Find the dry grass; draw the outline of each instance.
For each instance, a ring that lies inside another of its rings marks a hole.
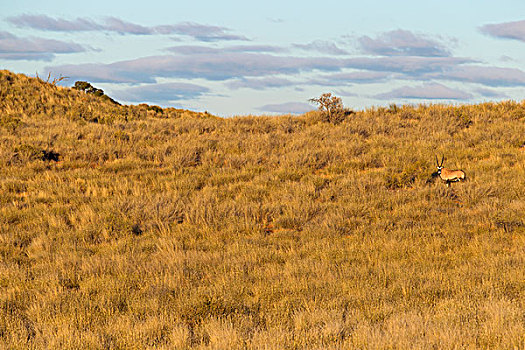
[[[19,349],[239,348],[260,349],[524,349],[525,345],[525,103],[507,102],[455,107],[439,105],[368,110],[354,113],[338,126],[320,122],[317,111],[302,116],[218,118],[177,110],[156,111],[145,106],[121,106],[81,93],[1,70],[0,81],[0,347]],[[435,155],[446,154],[445,166],[463,168],[469,180],[449,187],[431,179]],[[45,155],[51,152],[59,156],[58,163]]]

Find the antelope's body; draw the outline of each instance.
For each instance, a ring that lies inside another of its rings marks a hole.
[[[465,173],[461,170],[451,170],[446,168],[442,168],[438,173],[441,179],[446,182],[447,186],[450,186],[451,181],[452,182],[456,182],[463,181],[467,178],[466,177]]]
[[[440,164],[436,156],[436,159],[439,177],[444,181],[446,182],[447,187],[449,187],[451,182],[457,182],[466,180],[466,175],[464,171],[460,170],[451,170],[443,167],[444,157],[444,155]]]

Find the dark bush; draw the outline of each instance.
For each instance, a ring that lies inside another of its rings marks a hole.
[[[80,91],[84,91],[85,93],[92,94],[96,96],[101,97],[115,104],[120,105],[120,103],[119,103],[110,97],[104,94],[104,91],[91,85],[90,83],[83,81],[77,81],[72,88]]]
[[[73,87],[73,89],[79,90],[82,91],[87,92],[88,89],[93,88],[91,84],[87,82],[83,81],[76,81]]]

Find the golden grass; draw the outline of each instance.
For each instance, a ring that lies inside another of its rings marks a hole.
[[[525,349],[525,103],[508,102],[463,106],[430,106],[378,108],[357,112],[338,125],[319,122],[317,111],[301,116],[219,118],[181,110],[154,111],[144,106],[119,106],[92,96],[1,70],[0,79],[0,347],[19,349],[239,348],[260,349]],[[447,167],[464,169],[469,180],[449,187],[431,177],[435,169],[434,156],[445,154]],[[59,153],[59,162],[47,159],[44,151]]]

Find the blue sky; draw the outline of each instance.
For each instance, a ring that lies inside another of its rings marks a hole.
[[[177,1],[66,1],[16,0],[0,4],[0,68],[30,75],[68,76],[67,85],[73,85],[76,80],[87,80],[121,102],[128,103],[144,102],[210,112],[222,116],[281,113],[300,113],[314,108],[307,100],[330,91],[343,98],[345,106],[357,109],[390,104],[449,103],[457,104],[508,99],[522,100],[525,84],[525,2],[521,0],[479,1],[419,1],[295,1]]]

